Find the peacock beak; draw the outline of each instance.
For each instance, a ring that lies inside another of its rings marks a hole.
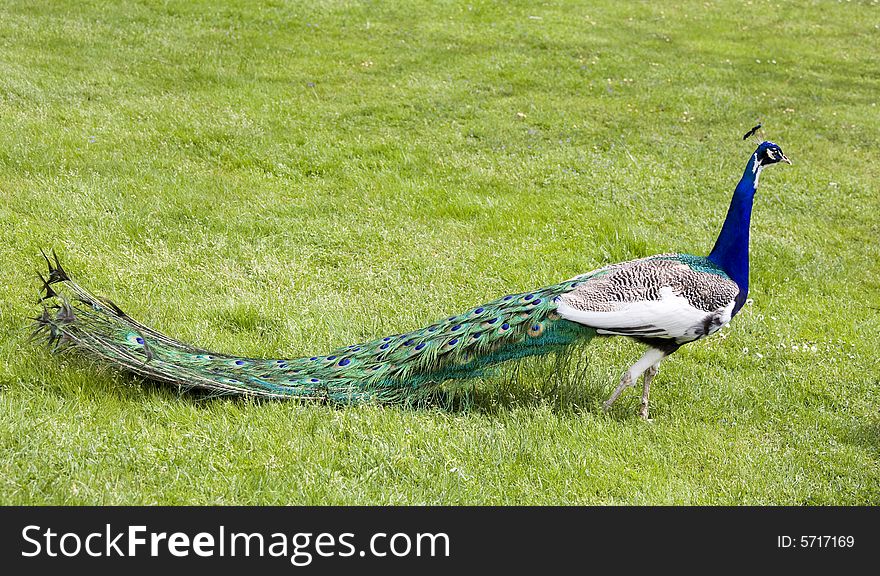
[[[791,165],[792,163],[788,157],[784,154],[782,154],[781,161]]]

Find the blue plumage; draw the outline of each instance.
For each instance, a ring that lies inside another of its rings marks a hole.
[[[740,288],[733,311],[733,316],[741,309],[747,298],[749,283],[749,237],[751,215],[754,197],[761,172],[765,166],[782,161],[790,163],[777,144],[770,142],[763,142],[749,160],[742,177],[734,192],[727,215],[715,245],[707,259],[720,266]]]

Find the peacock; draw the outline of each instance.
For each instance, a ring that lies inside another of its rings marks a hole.
[[[47,277],[40,275],[42,311],[35,319],[34,338],[46,339],[53,351],[74,350],[128,372],[184,390],[201,389],[213,394],[229,394],[282,399],[311,399],[340,404],[403,402],[425,396],[446,381],[480,377],[497,364],[521,358],[558,352],[598,336],[625,336],[647,345],[647,350],[623,375],[604,406],[607,411],[624,391],[643,377],[640,416],[648,420],[649,389],[662,361],[685,344],[706,338],[731,321],[745,304],[749,286],[749,233],[753,201],[763,168],[781,162],[792,164],[777,144],[762,140],[748,161],[712,251],[706,257],[679,253],[668,253],[612,264],[539,289],[507,295],[411,331],[339,348],[323,355],[280,359],[246,358],[211,352],[171,338],[133,319],[109,299],[95,296],[70,278],[53,250],[51,258],[42,252],[49,268]]]

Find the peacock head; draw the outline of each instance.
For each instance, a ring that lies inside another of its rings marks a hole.
[[[769,141],[764,141],[757,147],[755,154],[757,166],[764,167],[781,162],[791,164],[791,162],[778,145]]]

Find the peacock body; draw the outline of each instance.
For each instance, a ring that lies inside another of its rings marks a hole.
[[[37,321],[36,335],[46,336],[56,350],[74,349],[140,376],[184,388],[260,397],[317,399],[346,404],[374,401],[392,402],[416,399],[444,381],[479,377],[487,368],[509,360],[551,353],[596,336],[624,335],[649,345],[646,353],[624,374],[607,407],[641,375],[645,374],[641,415],[647,419],[648,389],[661,360],[684,344],[709,336],[731,320],[743,305],[748,289],[748,232],[752,201],[761,170],[767,165],[788,160],[776,144],[763,141],[751,157],[735,193],[718,241],[709,257],[680,254],[664,254],[610,265],[534,291],[510,294],[418,329],[336,349],[325,355],[286,359],[241,358],[200,349],[162,334],[132,319],[111,301],[93,295],[70,278],[56,257],[48,259],[49,275],[44,281],[43,310]]]

